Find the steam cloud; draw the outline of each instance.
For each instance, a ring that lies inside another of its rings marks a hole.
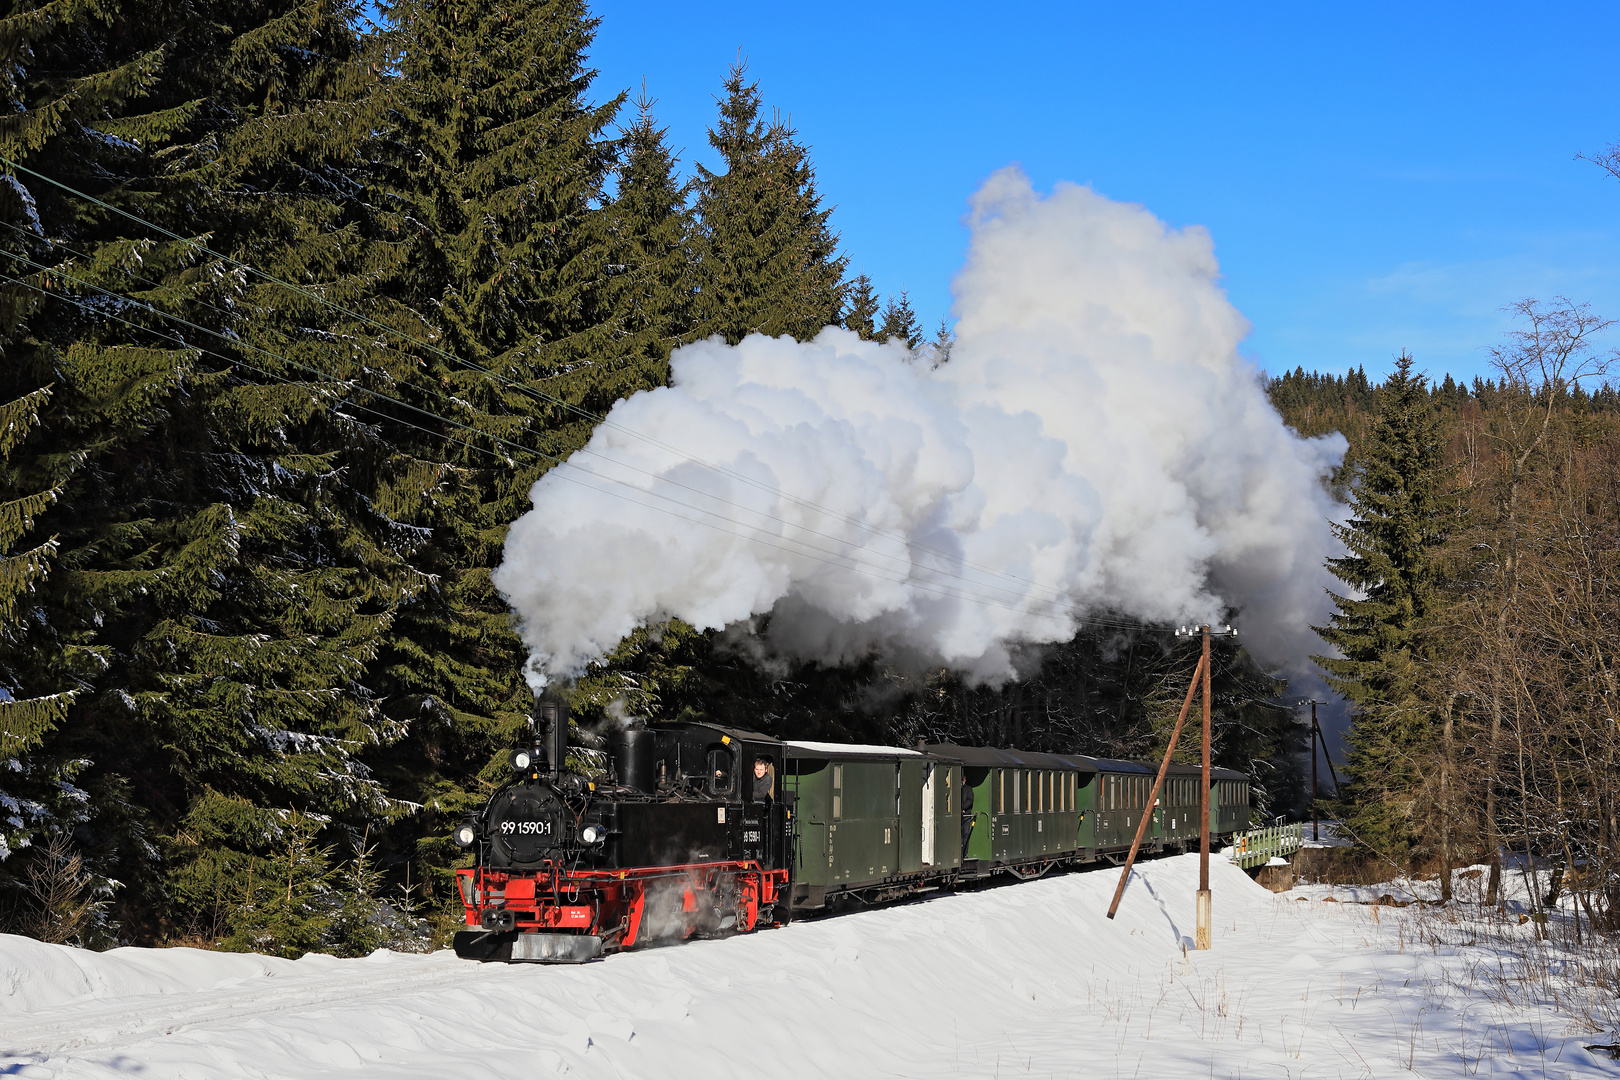
[[[1219,621],[1237,607],[1247,646],[1263,664],[1296,669],[1318,643],[1307,627],[1325,617],[1323,556],[1337,549],[1327,522],[1338,510],[1318,481],[1345,452],[1341,436],[1303,441],[1285,428],[1237,347],[1249,326],[1221,291],[1211,237],[1203,228],[1171,229],[1147,211],[1065,183],[1043,198],[1016,167],[994,174],[971,201],[969,259],[954,281],[957,341],[947,363],[931,370],[898,344],[873,344],[832,326],[807,343],[753,336],[733,348],[713,338],[675,351],[670,385],[620,401],[583,450],[536,482],[532,510],[513,525],[494,581],[515,609],[531,655],[531,682],[571,671],[611,649],[640,624],[673,616],[702,628],[723,628],[769,612],[767,644],[781,655],[834,663],[878,652],[900,663],[942,663],[992,683],[1010,677],[1016,645],[1067,640],[1090,613],[1109,611],[1151,621]]]

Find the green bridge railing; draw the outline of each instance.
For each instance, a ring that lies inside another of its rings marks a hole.
[[[1301,848],[1303,839],[1303,823],[1290,824],[1252,829],[1235,835],[1227,853],[1232,862],[1245,870],[1264,865],[1272,858],[1293,854]]]

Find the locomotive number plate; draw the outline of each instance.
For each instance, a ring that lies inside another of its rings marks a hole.
[[[552,831],[552,824],[551,820],[535,821],[517,821],[505,820],[500,823],[500,831],[502,835],[533,835],[550,836]]]

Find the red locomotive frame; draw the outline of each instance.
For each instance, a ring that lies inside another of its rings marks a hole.
[[[758,861],[723,861],[643,868],[582,870],[549,864],[538,870],[495,870],[471,866],[455,871],[468,927],[480,928],[485,910],[496,908],[512,913],[514,930],[542,930],[598,937],[605,952],[631,949],[647,935],[649,921],[656,922],[653,935],[658,940],[684,939],[699,933],[745,933],[757,928],[764,913],[770,926],[786,921],[788,869],[766,870]]]

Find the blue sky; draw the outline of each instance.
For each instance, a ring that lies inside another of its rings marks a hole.
[[[1521,297],[1563,294],[1620,317],[1620,182],[1576,156],[1620,142],[1619,4],[1406,4],[1386,6],[1032,3],[1004,7],[947,3],[675,4],[622,0],[594,5],[602,23],[592,55],[597,100],[644,82],[684,166],[714,160],[705,137],[724,72],[741,49],[769,105],[787,112],[811,151],[846,254],[886,292],[905,288],[929,330],[949,311],[949,283],[965,251],[964,202],[990,171],[1018,161],[1043,189],[1062,179],[1088,184],[1112,198],[1142,203],[1172,225],[1210,228],[1231,298],[1255,326],[1245,350],[1265,369],[1343,370],[1360,364],[1377,376],[1404,347],[1433,375],[1489,373],[1485,350],[1512,325],[1500,309]]]

